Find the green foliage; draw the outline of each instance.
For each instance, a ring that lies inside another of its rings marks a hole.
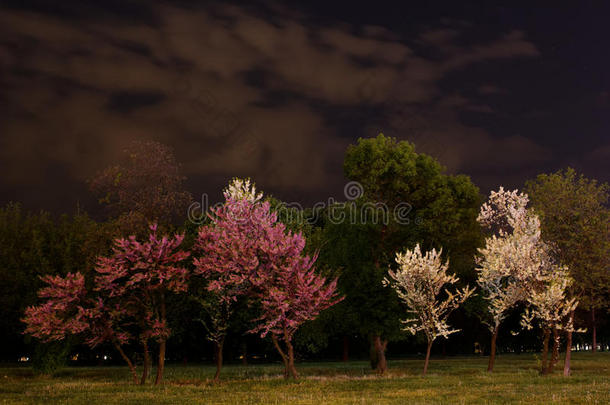
[[[573,168],[550,174],[542,174],[526,183],[526,191],[530,198],[531,205],[540,217],[543,238],[552,243],[561,262],[569,267],[570,272],[575,281],[574,292],[579,298],[581,307],[590,309],[607,307],[609,302],[610,280],[610,263],[608,259],[610,255],[610,211],[607,206],[610,196],[610,187],[606,184],[601,184],[596,181],[577,174]]]
[[[400,307],[394,291],[383,287],[382,281],[387,271],[387,266],[378,264],[386,260],[383,251],[379,251],[378,242],[382,228],[376,224],[368,223],[360,223],[363,219],[360,215],[360,211],[356,205],[343,207],[329,207],[334,210],[333,215],[338,215],[342,209],[347,217],[354,215],[355,220],[353,224],[349,220],[336,222],[327,217],[324,227],[324,247],[321,251],[319,262],[335,271],[334,275],[339,277],[338,286],[339,292],[346,296],[345,300],[327,311],[333,314],[333,330],[343,334],[356,333],[366,336],[375,333],[380,333],[384,336],[398,338],[400,326],[398,318]]]
[[[38,373],[44,375],[52,375],[54,374],[66,365],[69,352],[71,346],[69,342],[65,341],[56,341],[48,343],[40,343],[36,344],[32,358],[32,368]]]
[[[3,332],[0,336],[0,358],[14,360],[24,354],[25,348],[21,334],[24,328],[20,320],[26,307],[37,303],[37,291],[42,285],[40,276],[49,275],[64,275],[69,272],[79,271],[86,275],[91,272],[97,256],[108,251],[111,243],[112,227],[97,223],[83,213],[72,216],[63,215],[54,219],[49,213],[41,212],[36,214],[24,212],[18,204],[9,204],[0,210],[0,328]]]
[[[323,225],[324,239],[320,262],[329,267],[340,271],[339,288],[347,299],[330,311],[343,311],[344,330],[356,330],[363,334],[379,333],[391,339],[399,338],[399,314],[403,313],[394,291],[381,286],[395,253],[420,243],[424,249],[442,248],[450,263],[450,272],[455,273],[465,282],[474,279],[474,256],[483,239],[476,219],[480,202],[479,192],[467,176],[452,176],[444,174],[442,165],[428,155],[417,153],[413,144],[380,135],[376,138],[362,139],[348,148],[344,163],[345,177],[361,184],[364,192],[362,197],[343,207],[336,207],[331,216],[337,217],[337,210],[344,209],[349,220],[336,222],[327,217]],[[377,203],[385,205],[387,222],[367,215],[367,209]],[[411,212],[398,218],[394,209],[407,203]]]
[[[264,200],[269,202],[271,211],[275,211],[278,216],[278,221],[284,224],[290,232],[301,232],[306,239],[312,232],[313,228],[309,220],[309,215],[307,211],[302,209],[299,207],[288,204],[272,196],[267,196]]]

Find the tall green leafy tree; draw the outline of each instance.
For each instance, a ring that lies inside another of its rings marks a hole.
[[[324,217],[323,242],[319,260],[326,267],[333,270],[338,278],[338,291],[347,298],[329,310],[327,316],[333,332],[342,336],[344,345],[343,356],[347,358],[347,347],[351,338],[363,336],[371,340],[371,365],[381,373],[385,372],[385,348],[389,340],[397,340],[401,338],[400,324],[398,315],[402,311],[395,291],[383,287],[382,281],[386,274],[387,267],[383,266],[378,254],[382,228],[371,221],[367,223],[362,213],[362,202],[356,202],[352,205],[339,205],[329,208]]]
[[[383,373],[386,367],[385,350],[388,341],[398,324],[397,313],[394,308],[398,304],[394,293],[388,289],[380,290],[379,285],[391,264],[394,252],[413,247],[418,242],[425,249],[442,248],[450,262],[451,270],[468,282],[474,278],[474,254],[481,241],[480,230],[476,221],[480,199],[478,190],[466,176],[451,176],[446,174],[442,165],[430,156],[416,152],[413,144],[379,134],[376,138],[362,139],[348,148],[344,162],[344,174],[349,180],[358,182],[362,187],[363,195],[349,207],[357,212],[347,221],[329,226],[329,236],[337,235],[330,249],[339,250],[338,257],[342,258],[343,274],[339,280],[339,288],[347,295],[346,304],[359,295],[360,301],[351,308],[357,312],[371,339],[373,349],[372,353],[378,372]],[[371,207],[385,207],[385,218],[369,214]],[[340,243],[341,235],[348,240]]]
[[[572,294],[578,298],[581,307],[590,313],[593,345],[593,350],[596,350],[596,314],[608,307],[608,291],[610,291],[610,264],[608,260],[610,253],[610,211],[607,206],[610,196],[610,186],[578,174],[574,169],[568,168],[551,174],[542,174],[526,183],[526,190],[530,198],[531,204],[540,217],[543,238],[553,244],[560,261],[569,267],[573,279]]]

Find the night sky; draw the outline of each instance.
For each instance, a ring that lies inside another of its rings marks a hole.
[[[589,177],[610,181],[610,2],[465,2],[320,2],[136,2],[5,1],[0,8],[0,203],[19,200],[28,208],[73,213],[77,201],[90,212],[97,209],[83,181],[118,159],[125,145],[136,139],[153,139],[172,146],[188,180],[188,188],[196,197],[208,192],[214,200],[232,176],[251,176],[261,189],[285,200],[311,204],[331,197],[343,199],[342,161],[346,147],[357,139],[381,133],[414,142],[417,150],[436,156],[450,173],[467,173],[484,193],[499,186],[520,187],[527,178],[571,165]]]

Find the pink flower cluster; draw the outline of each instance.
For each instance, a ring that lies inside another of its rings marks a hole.
[[[251,332],[260,332],[263,338],[270,332],[290,341],[294,333],[303,322],[314,319],[320,312],[341,300],[336,294],[336,280],[327,284],[325,278],[316,274],[313,267],[316,259],[303,254],[305,239],[301,233],[293,233],[277,220],[277,215],[271,211],[268,201],[261,203],[253,201],[228,197],[226,203],[211,212],[212,224],[200,228],[195,247],[202,253],[199,258],[194,259],[196,273],[209,279],[208,289],[217,293],[224,299],[234,301],[241,295],[250,295],[260,300],[262,314],[257,320],[258,324]]]
[[[152,225],[148,241],[140,243],[133,236],[127,239],[116,239],[112,256],[98,258],[94,288],[88,295],[83,275],[79,273],[42,278],[48,285],[39,292],[40,298],[46,299],[45,303],[27,309],[23,320],[27,326],[24,332],[45,341],[60,340],[69,334],[86,334],[86,342],[93,347],[109,340],[123,345],[133,339],[135,330],[139,339],[166,339],[170,333],[164,312],[163,294],[168,291],[183,292],[187,290],[189,271],[182,265],[191,253],[179,250],[184,235],[158,238],[156,225]]]

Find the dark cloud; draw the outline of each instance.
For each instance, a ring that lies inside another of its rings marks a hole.
[[[164,101],[166,98],[165,94],[157,91],[119,91],[111,94],[106,105],[109,110],[116,112],[128,113],[137,109],[158,104]]]
[[[87,4],[76,11],[15,8],[0,10],[0,84],[2,88],[1,152],[2,187],[10,191],[17,187],[42,188],[49,180],[48,165],[61,168],[53,178],[58,189],[73,187],[117,158],[124,145],[133,139],[152,138],[173,146],[184,167],[194,193],[214,192],[232,176],[251,176],[264,189],[286,198],[296,196],[310,202],[341,190],[343,150],[359,136],[372,136],[379,132],[414,141],[418,149],[435,155],[453,172],[483,173],[511,171],[511,179],[554,158],[550,147],[518,134],[498,134],[464,119],[464,114],[495,116],[498,110],[486,97],[502,97],[507,93],[500,85],[486,79],[472,85],[473,90],[445,87],[451,77],[479,65],[541,58],[539,48],[519,29],[508,29],[488,39],[464,42],[463,35],[469,24],[449,20],[440,28],[426,28],[409,37],[380,25],[310,24],[307,14],[270,2],[263,11],[245,6],[214,4],[206,6],[138,3],[127,10],[127,15],[138,16],[138,23],[114,16],[122,6],[113,2],[95,19],[99,6]],[[64,198],[62,193],[40,197],[40,203]],[[497,184],[502,176],[497,176],[484,185]],[[19,193],[8,193],[6,199],[17,199]]]

